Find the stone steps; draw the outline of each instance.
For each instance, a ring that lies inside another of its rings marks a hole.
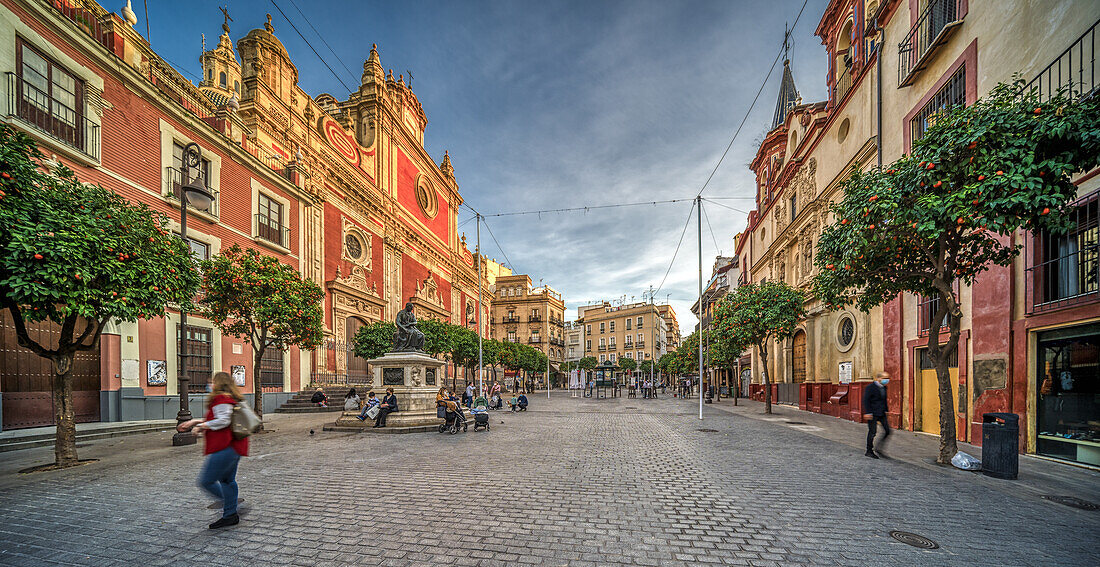
[[[338,398],[330,394],[329,395],[330,406],[326,407],[320,407],[309,401],[315,390],[302,390],[292,398],[274,410],[275,413],[319,413],[343,411],[343,400],[342,395]]]

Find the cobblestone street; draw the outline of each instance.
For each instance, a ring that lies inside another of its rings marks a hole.
[[[390,435],[322,433],[322,415],[270,415],[271,432],[255,438],[251,457],[242,460],[238,479],[248,512],[238,527],[214,532],[205,527],[218,515],[193,483],[202,459],[200,447],[170,449],[168,432],[100,441],[82,448],[81,457],[101,461],[66,471],[20,475],[18,469],[52,460],[49,447],[4,454],[0,461],[0,565],[579,565],[1100,565],[1096,536],[1100,514],[1042,500],[1026,491],[993,488],[983,476],[892,460],[866,460],[857,445],[835,442],[775,419],[707,407],[701,423],[692,402],[672,399],[573,399],[559,392],[551,402],[533,395],[531,412],[493,414],[489,433]],[[940,549],[922,550],[893,540],[890,530],[914,532],[938,542]]]

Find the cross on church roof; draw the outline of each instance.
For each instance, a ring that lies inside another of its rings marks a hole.
[[[219,6],[219,10],[223,12],[224,20],[222,28],[225,33],[229,35],[230,29],[227,23],[234,20],[229,16],[228,11],[228,6],[220,7]]]

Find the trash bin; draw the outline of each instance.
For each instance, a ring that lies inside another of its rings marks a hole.
[[[1013,413],[984,413],[983,417],[982,434],[982,471],[985,475],[1003,479],[1016,479],[1018,474],[1019,456],[1019,429],[1018,425],[1019,417]]]

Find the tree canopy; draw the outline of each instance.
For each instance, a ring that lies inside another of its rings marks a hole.
[[[77,463],[71,372],[74,353],[99,349],[99,337],[109,320],[128,321],[165,316],[167,304],[189,306],[200,281],[186,244],[169,232],[167,218],[100,186],[80,182],[72,170],[46,161],[33,140],[8,126],[0,125],[0,305],[11,313],[19,345],[53,362],[53,404],[56,423],[55,466],[70,466]],[[61,327],[57,345],[43,344],[29,334],[26,323],[49,321]]]
[[[207,317],[227,335],[239,337],[249,342],[254,350],[253,378],[255,410],[258,416],[263,414],[262,390],[259,375],[263,353],[269,348],[281,351],[292,345],[305,349],[312,349],[322,345],[324,326],[321,302],[324,296],[323,290],[313,281],[302,277],[299,271],[271,256],[234,245],[202,264],[203,282],[202,314]]]
[[[793,336],[797,325],[806,315],[804,304],[806,300],[805,294],[782,281],[764,281],[744,284],[723,298],[717,305],[712,325],[716,335],[719,358],[724,361],[734,358],[750,346],[756,346],[761,359],[760,369],[763,379],[765,395],[765,411],[771,414],[771,399],[770,378],[767,371],[769,343]]]
[[[927,348],[939,379],[941,406],[940,462],[948,462],[957,448],[947,361],[958,346],[961,314],[955,282],[969,285],[991,266],[1008,266],[1021,249],[1011,236],[1017,231],[1064,233],[1071,227],[1077,188],[1071,178],[1076,172],[1093,170],[1100,159],[1100,99],[1073,100],[1061,92],[1043,103],[1031,92],[1021,92],[1022,82],[1000,85],[972,105],[949,107],[938,113],[922,137],[913,143],[912,154],[882,168],[854,172],[842,185],[844,198],[831,208],[836,220],[823,231],[817,246],[814,292],[830,309],[850,305],[865,311],[907,292],[941,300],[932,317],[931,328],[949,327],[948,341],[941,345],[938,333],[932,333]]]

